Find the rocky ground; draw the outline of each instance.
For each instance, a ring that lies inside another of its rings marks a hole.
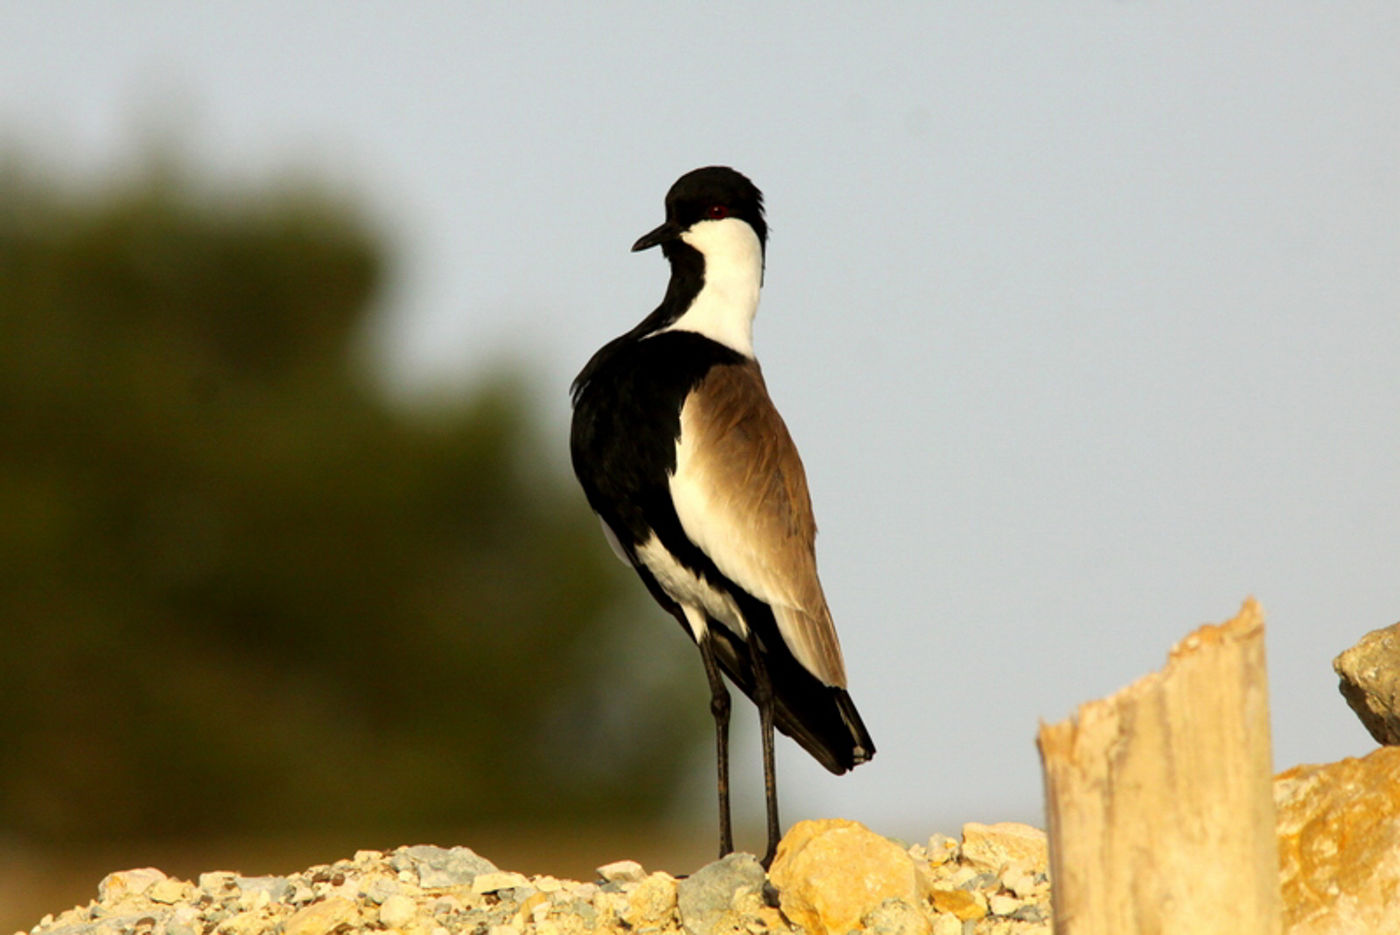
[[[1052,930],[1047,845],[1043,832],[1021,824],[966,824],[959,841],[939,835],[912,846],[883,837],[852,821],[799,822],[785,837],[769,873],[750,855],[734,854],[679,879],[627,860],[597,868],[597,879],[582,882],[504,871],[466,847],[412,846],[388,852],[360,851],[353,857],[286,876],[247,876],[215,870],[184,881],[152,868],[111,872],[99,885],[96,901],[40,920],[30,935],[352,935],[387,932],[396,935],[692,935],[846,935],[856,929],[882,935],[1028,935]],[[1274,777],[1285,931],[1292,935],[1400,931],[1400,771],[1400,624],[1370,634],[1335,662],[1347,698],[1383,746],[1360,758],[1296,767]]]
[[[359,851],[353,857],[286,876],[245,877],[232,872],[206,872],[193,881],[175,879],[154,868],[118,871],[101,880],[96,901],[41,920],[31,935],[327,935],[388,932],[416,935],[571,935],[610,933],[621,935],[760,935],[767,932],[843,935],[855,928],[888,935],[1025,935],[1050,931],[1050,891],[1045,834],[1023,824],[965,825],[961,841],[937,835],[912,847],[883,837],[852,821],[799,822],[785,837],[769,874],[752,855],[734,854],[680,879],[625,861],[600,867],[594,880],[582,882],[504,871],[468,848],[420,845],[387,852]]]

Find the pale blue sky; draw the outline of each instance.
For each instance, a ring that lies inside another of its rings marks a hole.
[[[469,385],[482,364],[511,354],[539,365],[539,392],[564,459],[568,382],[594,348],[650,311],[664,290],[665,263],[627,247],[662,219],[662,194],[680,172],[717,161],[739,167],[766,192],[773,233],[755,341],[772,390],[805,457],[819,521],[821,569],[846,650],[852,690],[880,749],[873,763],[837,780],[784,741],[779,763],[785,820],[839,814],[912,839],[969,820],[1042,819],[1035,727],[1160,666],[1170,645],[1198,623],[1229,618],[1250,593],[1267,609],[1276,765],[1331,760],[1372,746],[1336,691],[1329,660],[1367,630],[1400,620],[1400,11],[1390,2],[808,5],[240,3],[0,3],[0,141],[66,172],[130,169],[151,137],[172,138],[216,179],[237,181],[302,171],[364,195],[400,259],[377,352],[397,388]],[[735,759],[748,813],[759,811],[757,742],[740,743]],[[698,759],[691,802],[710,809],[711,764]],[[673,623],[656,614],[657,640],[678,639]]]

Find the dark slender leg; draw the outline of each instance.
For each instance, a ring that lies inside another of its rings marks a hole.
[[[751,630],[748,639],[755,676],[755,687],[754,700],[759,710],[764,774],[765,796],[767,819],[767,847],[761,863],[766,870],[772,863],[781,834],[778,812],[775,772],[773,694],[771,682],[763,662],[762,651],[755,636]]]
[[[729,773],[728,740],[731,700],[714,657],[709,636],[697,640],[711,690],[711,710],[715,720],[718,773],[717,784],[718,788],[720,835],[720,858],[724,857],[733,851],[729,788]]]

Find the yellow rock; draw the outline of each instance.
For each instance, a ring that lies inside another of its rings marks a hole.
[[[922,872],[905,849],[857,822],[842,819],[798,822],[780,842],[768,878],[779,892],[782,913],[814,935],[845,935],[887,899],[898,899],[917,906],[930,888]]]
[[[104,902],[117,903],[128,897],[142,894],[155,884],[168,879],[165,873],[153,867],[112,872],[99,882],[99,898]]]
[[[332,896],[309,904],[287,919],[284,929],[284,935],[326,935],[339,926],[349,922],[357,916],[357,908],[355,903],[343,897]]]
[[[145,893],[148,899],[163,904],[172,904],[191,897],[194,891],[193,885],[186,881],[175,879],[166,879],[155,882]]]
[[[998,873],[1011,866],[1033,873],[1044,872],[1048,866],[1048,844],[1045,832],[1025,824],[1010,822],[1003,822],[989,825],[970,821],[963,826],[962,854],[966,861],[982,869]]]
[[[628,908],[624,920],[634,928],[665,925],[673,920],[677,905],[676,880],[664,872],[655,872],[646,877],[628,895]]]
[[[931,893],[931,900],[935,909],[955,915],[959,919],[965,921],[979,919],[985,915],[986,911],[973,894],[964,890],[954,890],[934,889]]]
[[[219,935],[265,935],[274,931],[279,921],[286,916],[289,908],[284,903],[273,906],[266,906],[241,912],[222,921],[217,928]]]
[[[951,914],[943,913],[937,913],[934,917],[931,924],[932,931],[930,935],[963,935],[964,923]]]
[[[1300,765],[1278,775],[1274,783],[1285,927],[1291,935],[1354,932],[1400,932],[1400,747],[1383,747],[1360,759],[1349,758],[1328,765]]]
[[[535,892],[522,903],[514,919],[515,923],[523,928],[527,923],[541,921],[535,917],[537,907],[549,904],[549,898],[544,892]]]

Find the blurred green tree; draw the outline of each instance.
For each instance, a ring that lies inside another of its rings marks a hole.
[[[678,634],[672,656],[649,640],[645,666],[631,642],[635,588],[599,543],[596,524],[556,461],[545,458],[518,379],[496,378],[456,405],[415,409],[380,399],[354,354],[385,267],[384,250],[357,213],[328,197],[270,190],[218,197],[160,171],[116,191],[63,191],[13,170],[0,178],[0,708],[0,826],[35,842],[72,843],[117,836],[360,828],[381,831],[587,814],[655,815],[666,803],[685,753],[704,735],[703,706],[681,704],[670,669],[691,661]]]

